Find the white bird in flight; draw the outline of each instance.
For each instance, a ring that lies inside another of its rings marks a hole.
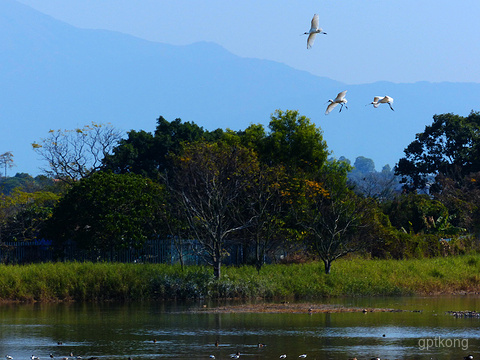
[[[378,101],[378,105],[379,104],[387,103],[390,107],[393,112],[394,110],[391,104],[393,103],[393,98],[389,96],[384,96],[383,98]]]
[[[387,103],[390,107],[393,112],[394,110],[391,104],[393,103],[393,98],[389,96],[383,96],[385,97],[379,96],[375,96],[373,102],[370,103],[365,106],[367,106],[371,104],[373,104],[374,108],[377,108],[380,104]]]
[[[371,104],[373,104],[374,108],[377,108],[379,105],[378,101],[382,98],[384,97],[380,96],[375,96],[373,102],[370,103],[365,106],[367,106]]]
[[[339,104],[341,104],[340,113],[344,105],[348,110],[348,108],[346,105],[347,101],[345,98],[345,97],[347,90],[344,91],[340,92],[334,100],[329,99],[328,102],[330,103],[327,108],[325,112],[325,115],[327,115]]]
[[[314,14],[314,15],[311,21],[311,27],[309,31],[304,33],[305,36],[305,34],[309,35],[307,39],[307,49],[311,48],[313,46],[315,38],[317,33],[326,34],[328,33],[324,32],[323,33],[323,29],[319,27],[319,18],[318,14]]]

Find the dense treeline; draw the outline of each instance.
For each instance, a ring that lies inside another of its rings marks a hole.
[[[73,242],[76,246],[94,252],[125,247],[141,247],[146,239],[173,237],[179,244],[180,259],[184,256],[181,239],[196,239],[201,245],[200,256],[213,266],[215,278],[220,278],[222,261],[232,245],[243,248],[243,263],[254,265],[259,272],[266,260],[282,258],[286,261],[322,260],[326,274],[335,260],[353,252],[375,258],[417,258],[476,252],[478,245],[476,236],[480,223],[479,190],[480,172],[480,114],[472,112],[468,117],[447,114],[434,116],[434,122],[405,149],[405,154],[393,171],[387,165],[378,173],[370,159],[359,157],[352,166],[347,159],[331,157],[321,130],[296,111],[275,111],[267,127],[255,123],[242,131],[222,130],[208,131],[194,123],[158,118],[155,133],[131,130],[123,140],[112,127],[95,124],[64,133],[53,132],[32,147],[50,164],[49,177],[34,179],[29,187],[6,188],[9,178],[4,179],[0,220],[0,241],[29,240],[39,237],[52,239],[59,258],[64,248]],[[44,186],[36,192],[38,183]]]

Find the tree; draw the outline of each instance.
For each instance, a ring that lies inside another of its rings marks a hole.
[[[45,173],[51,176],[71,184],[76,181],[85,178],[96,171],[101,170],[102,159],[110,153],[121,137],[120,132],[109,125],[96,124],[93,121],[92,124],[72,130],[50,130],[47,138],[41,139],[40,143],[34,142],[32,146],[35,152],[40,155],[42,159],[47,161],[49,167],[44,169]]]
[[[399,183],[397,178],[388,164],[384,166],[381,172],[376,172],[373,160],[363,157],[357,157],[354,168],[348,175],[349,182],[354,185],[354,191],[358,194],[367,197],[371,197],[381,201],[393,200]]]
[[[384,213],[389,216],[391,224],[398,229],[401,229],[408,233],[436,233],[445,231],[450,225],[448,209],[440,201],[436,200],[425,194],[420,194],[411,193],[407,194],[403,194],[395,199],[383,205]]]
[[[371,173],[375,171],[375,165],[373,160],[362,156],[360,156],[356,158],[354,165],[354,170],[355,170],[363,174]]]
[[[105,157],[103,170],[111,170],[116,173],[134,173],[154,179],[158,178],[162,174],[168,169],[169,165],[167,158],[170,154],[177,154],[181,149],[183,143],[190,143],[202,140],[209,141],[213,141],[222,136],[223,132],[220,129],[213,132],[206,131],[201,127],[192,122],[183,122],[178,118],[170,122],[161,116],[157,120],[157,126],[154,134],[143,131],[129,131],[127,139],[120,140],[119,144],[113,149],[112,154]]]
[[[26,173],[16,173],[14,176],[5,178],[0,178],[0,190],[3,194],[8,195],[12,193],[14,189],[18,188],[23,191],[30,193],[38,191],[50,191],[54,193],[61,193],[64,189],[64,183],[57,182],[50,178],[44,175],[38,175],[34,178],[30,175]]]
[[[297,209],[297,214],[299,226],[302,231],[302,236],[311,250],[323,261],[325,268],[325,273],[329,274],[333,261],[352,252],[357,251],[366,247],[365,239],[360,230],[368,225],[365,221],[368,217],[369,210],[367,203],[353,193],[347,186],[347,173],[350,168],[343,162],[332,161],[326,164],[323,170],[322,181],[307,180],[306,186],[306,202]]]
[[[425,128],[424,132],[416,135],[416,139],[404,149],[405,157],[400,159],[395,169],[396,174],[402,176],[402,182],[408,190],[423,189],[429,187],[431,192],[437,192],[441,190],[439,183],[435,181],[435,177],[440,174],[457,182],[462,181],[465,175],[480,171],[480,113],[472,111],[468,117],[450,114],[435,115],[433,123]]]
[[[53,207],[59,199],[59,195],[46,191],[27,192],[20,189],[21,188],[15,188],[10,195],[0,194],[0,241],[12,241],[16,240],[23,241],[33,240],[38,236],[39,232],[43,225],[44,221],[50,217]]]
[[[239,213],[244,222],[248,222],[251,224],[240,232],[240,237],[247,249],[253,249],[253,262],[258,272],[260,271],[265,262],[266,255],[273,253],[280,245],[284,243],[286,223],[285,218],[288,207],[282,196],[283,190],[288,179],[283,166],[274,166],[268,167],[263,164],[259,164],[258,173],[253,178],[248,190],[248,197],[250,201],[244,202],[244,209]]]
[[[54,209],[52,218],[48,220],[44,233],[45,237],[53,239],[57,248],[61,248],[69,240],[74,241],[80,248],[92,251],[117,249],[127,247],[140,248],[147,239],[156,238],[162,223],[164,202],[164,191],[163,187],[147,178],[133,174],[114,174],[110,172],[98,172],[74,184]]]
[[[51,216],[54,205],[58,202],[60,195],[47,191],[25,192],[17,188],[8,196],[1,196],[2,199],[0,207],[0,240],[5,241],[29,241],[37,238],[46,220]]]
[[[276,110],[275,114],[271,116],[271,120],[269,124],[270,132],[265,139],[263,147],[260,152],[260,156],[263,162],[270,164],[281,164],[288,169],[295,170],[300,169],[307,172],[314,172],[321,168],[327,159],[329,153],[321,130],[311,123],[309,118],[299,115],[298,111],[287,110],[284,112],[281,110]]]
[[[4,170],[4,176],[7,177],[7,168],[12,168],[14,165],[13,157],[13,153],[9,151],[10,152],[6,152],[0,155],[0,168],[1,166]]]
[[[239,212],[248,198],[248,190],[257,171],[257,162],[255,154],[250,150],[240,146],[233,147],[221,142],[213,143],[200,142],[186,145],[181,155],[172,156],[174,164],[172,177],[168,179],[171,190],[176,194],[177,198],[183,209],[183,214],[190,229],[191,236],[200,242],[205,252],[207,260],[213,266],[215,278],[219,278],[221,274],[221,267],[226,245],[234,238],[234,234],[250,225],[250,220],[239,222]]]
[[[466,176],[460,184],[456,183],[451,179],[441,175],[437,176],[437,181],[440,185],[442,189],[441,193],[435,194],[435,199],[438,200],[447,207],[449,215],[449,220],[453,227],[463,229],[469,233],[480,233],[480,171]]]

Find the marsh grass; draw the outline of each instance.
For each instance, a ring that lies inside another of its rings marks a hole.
[[[104,263],[48,263],[12,266],[0,264],[0,301],[131,301],[160,299],[279,298],[309,299],[336,296],[387,296],[468,293],[480,291],[480,255],[467,255],[462,256],[427,259],[395,260],[372,260],[356,258],[338,260],[333,264],[331,273],[326,275],[322,264],[317,262],[285,265],[265,265],[259,273],[251,266],[223,267],[221,280],[214,279],[212,269],[201,266],[180,267],[179,265]]]

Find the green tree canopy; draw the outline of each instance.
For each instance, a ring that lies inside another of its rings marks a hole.
[[[299,115],[298,111],[288,110],[285,111],[277,110],[272,116],[269,125],[269,132],[264,142],[265,144],[260,154],[261,159],[268,164],[282,164],[288,169],[300,169],[307,172],[314,172],[321,168],[327,159],[329,153],[321,129],[312,124],[309,118]]]
[[[155,179],[167,169],[169,165],[167,159],[167,155],[178,153],[181,149],[183,143],[190,143],[202,140],[209,141],[214,141],[223,136],[223,131],[218,129],[212,132],[208,132],[201,127],[192,122],[183,122],[178,118],[170,122],[161,116],[157,120],[157,125],[154,134],[144,131],[130,131],[127,138],[120,141],[118,146],[113,149],[113,154],[106,157],[103,163],[103,169],[107,170],[111,170],[116,173],[134,173]]]
[[[27,241],[36,239],[46,220],[50,217],[53,208],[59,199],[59,195],[53,193],[48,191],[41,191],[27,192],[23,191],[19,188],[15,188],[10,195],[0,194],[0,241]]]
[[[371,173],[375,171],[375,165],[373,160],[369,158],[367,158],[363,156],[360,156],[356,158],[354,165],[354,169],[359,172],[363,174]]]
[[[164,190],[161,186],[147,178],[134,174],[114,174],[110,172],[99,172],[74,184],[67,194],[63,197],[55,208],[51,219],[47,222],[44,234],[47,238],[53,239],[58,247],[68,240],[74,241],[81,248],[91,250],[99,249],[106,250],[124,247],[141,247],[146,239],[155,238],[161,226],[163,217],[162,213],[164,205]]]
[[[450,114],[435,115],[433,123],[425,128],[424,132],[417,134],[415,140],[404,149],[405,157],[400,159],[395,169],[396,174],[402,176],[402,181],[408,190],[425,189],[429,182],[433,183],[429,190],[437,192],[441,189],[434,179],[439,174],[452,179],[456,182],[461,181],[463,177],[471,173],[480,171],[480,113],[472,111],[468,117]]]
[[[440,201],[436,200],[425,194],[419,194],[409,193],[398,197],[394,200],[385,203],[383,207],[384,211],[389,217],[391,224],[395,227],[409,233],[434,233],[446,231],[450,226],[448,209]]]

